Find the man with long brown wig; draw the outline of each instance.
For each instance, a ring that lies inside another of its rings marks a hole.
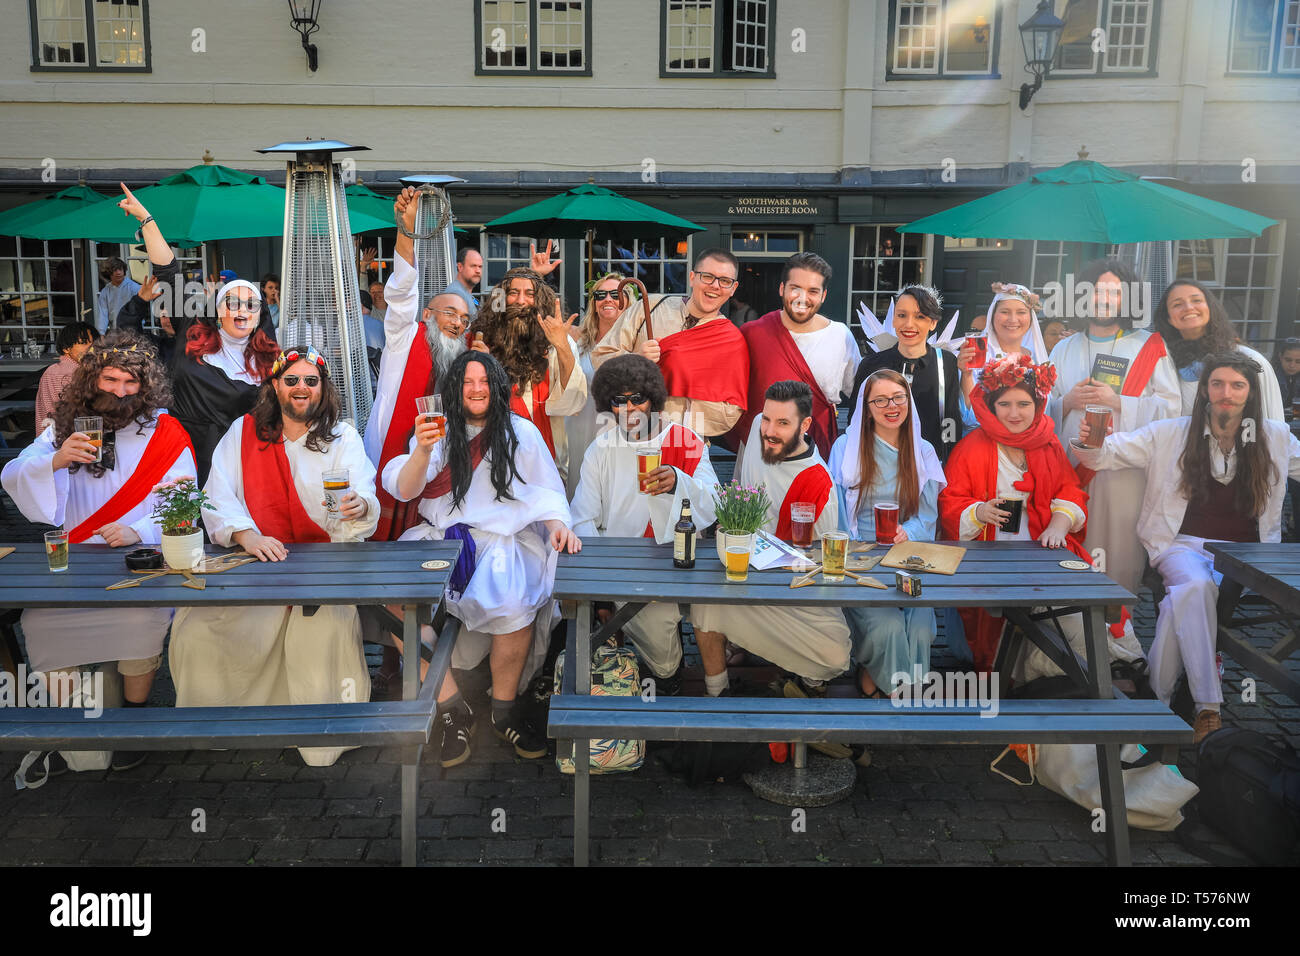
[[[160,483],[195,477],[195,461],[187,433],[165,407],[171,398],[164,369],[147,341],[132,332],[111,332],[87,350],[55,405],[52,425],[3,470],[3,486],[29,521],[68,528],[70,541],[118,546],[159,543],[161,530],[151,516],[157,502],[153,491]],[[168,608],[79,609],[27,609],[21,617],[31,668],[47,672],[114,660],[123,678],[126,707],[145,707],[172,614]],[[103,423],[99,455],[88,434],[74,430],[75,418],[99,415]],[[122,770],[143,760],[144,754],[117,753],[112,766]]]
[[[210,538],[222,548],[235,544],[264,561],[283,561],[297,542],[362,541],[373,532],[380,511],[374,488],[375,471],[353,426],[340,419],[341,398],[328,373],[326,362],[314,348],[294,348],[277,358],[252,410],[232,425],[214,451],[211,474],[204,488],[213,506],[202,515]],[[370,686],[356,607],[322,606],[309,618],[300,607],[218,607],[180,609],[174,622],[170,652],[178,706],[271,705],[369,700]],[[345,469],[350,490],[338,498],[336,513],[327,510],[323,487],[323,473]],[[299,748],[306,764],[330,766],[346,748]]]
[[[1081,462],[1092,470],[1142,468],[1148,477],[1137,530],[1152,565],[1163,577],[1167,593],[1159,608],[1156,634],[1150,655],[1153,690],[1168,703],[1178,678],[1185,668],[1196,710],[1195,738],[1197,742],[1220,726],[1219,710],[1223,697],[1215,660],[1218,583],[1211,558],[1204,546],[1207,540],[1279,542],[1286,476],[1300,477],[1300,444],[1285,425],[1262,417],[1259,369],[1254,361],[1236,351],[1206,356],[1191,416],[1154,422],[1135,431],[1109,435],[1101,449],[1074,448]],[[1080,427],[1080,439],[1089,437],[1086,421]]]

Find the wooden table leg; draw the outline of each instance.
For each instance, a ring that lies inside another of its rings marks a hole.
[[[588,740],[573,740],[573,756],[575,768],[574,791],[574,862],[576,867],[586,867],[589,862],[590,763],[590,745]],[[578,604],[576,627],[577,645],[574,660],[567,662],[574,672],[576,694],[583,696],[590,695],[591,625],[592,604],[584,601]]]
[[[414,867],[416,863],[418,795],[418,774],[423,747],[418,745],[409,749],[402,767],[402,800],[401,821],[402,867]]]
[[[1096,744],[1096,751],[1107,847],[1111,866],[1131,866],[1127,816],[1119,744]],[[1109,660],[1108,639],[1103,607],[1090,607],[1084,613],[1084,619],[1090,696],[1096,699],[1108,700],[1113,698]]]
[[[403,700],[413,700],[417,696],[420,684],[419,676],[420,670],[420,639],[416,605],[403,605]]]

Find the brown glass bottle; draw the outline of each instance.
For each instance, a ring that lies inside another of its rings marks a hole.
[[[691,508],[689,499],[683,499],[680,517],[674,529],[674,567],[681,569],[693,569],[695,565],[697,530],[691,516]]]

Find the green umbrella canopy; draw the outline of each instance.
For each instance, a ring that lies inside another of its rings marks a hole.
[[[1033,176],[1029,181],[901,226],[898,231],[964,237],[1053,240],[1113,244],[1159,241],[1258,236],[1276,220],[1153,182],[1092,161],[1078,160]]]
[[[358,228],[357,223],[359,217],[367,217],[371,219],[384,221],[384,227],[372,227],[395,230],[396,226],[394,215],[394,200],[374,191],[362,183],[355,183],[345,188],[346,199],[349,211],[349,218],[354,234],[371,230]]]
[[[167,242],[180,246],[193,246],[206,241],[277,236],[284,234],[285,190],[253,175],[219,165],[202,164],[165,178],[133,193],[155,219]],[[35,238],[52,239],[86,238],[101,242],[135,242],[137,220],[124,214],[114,202],[59,216],[32,234]],[[349,208],[350,228],[357,233],[387,227],[392,217],[386,224],[363,212],[353,216]]]
[[[46,222],[70,212],[81,212],[93,205],[106,200],[107,196],[83,185],[77,185],[0,213],[0,235],[23,236],[32,235],[27,230],[37,229]]]
[[[595,229],[598,235],[625,238],[653,239],[661,236],[680,239],[705,228],[694,223],[593,184],[585,184],[570,189],[563,193],[532,204],[487,223],[485,228],[491,231],[558,239],[586,238],[588,230]]]

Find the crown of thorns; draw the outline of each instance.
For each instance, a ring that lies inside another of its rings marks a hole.
[[[1024,302],[1037,312],[1040,306],[1040,297],[1022,284],[995,282],[991,284],[991,288],[995,295],[1001,295],[1005,297],[1014,297]]]
[[[1014,358],[1008,356],[996,364],[985,368],[979,383],[985,394],[991,394],[1001,389],[1024,384],[1040,400],[1045,400],[1049,396],[1057,378],[1057,371],[1051,363],[1035,365],[1030,356],[1022,353]]]
[[[138,354],[145,358],[153,353],[147,348],[141,348],[138,343],[127,347],[117,347],[91,346],[86,353],[95,358],[102,358],[114,353],[121,354]]]
[[[302,360],[315,364],[322,369],[328,371],[327,363],[323,356],[313,347],[309,347],[304,350],[292,349],[286,352],[281,352],[273,364],[271,372],[271,377],[278,377],[283,370],[297,361]]]

